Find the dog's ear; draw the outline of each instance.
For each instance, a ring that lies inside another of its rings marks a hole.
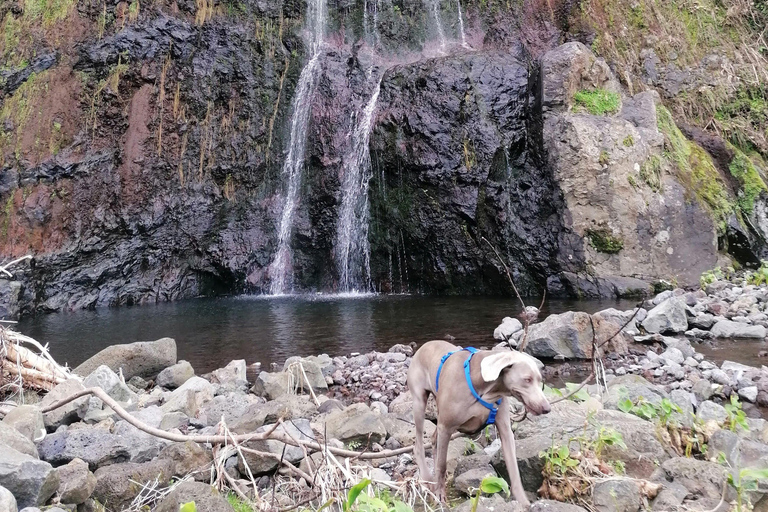
[[[497,380],[502,370],[516,363],[524,360],[524,356],[520,353],[516,351],[500,351],[485,358],[481,361],[481,376],[485,382],[491,382]]]

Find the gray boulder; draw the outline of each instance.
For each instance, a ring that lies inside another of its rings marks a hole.
[[[164,369],[158,374],[155,380],[156,385],[170,389],[175,389],[183,385],[186,381],[195,376],[194,370],[190,363],[184,360],[180,360],[179,362]]]
[[[552,500],[539,500],[532,503],[531,507],[529,508],[529,512],[586,512],[586,509],[572,504],[560,502]]]
[[[123,437],[97,428],[82,428],[63,431],[50,434],[38,444],[38,450],[41,459],[57,466],[65,464],[78,458],[86,462],[91,470],[95,470],[100,467],[130,460],[130,448]]]
[[[479,498],[475,512],[524,512],[524,508],[516,501],[507,501],[500,494],[495,494],[490,496],[482,496]],[[474,505],[473,500],[469,499],[452,509],[455,512],[472,512]],[[562,511],[569,512],[571,511]]]
[[[761,325],[753,325],[727,320],[719,320],[711,329],[711,334],[717,338],[740,338],[763,339],[766,337],[766,328]]]
[[[86,376],[102,365],[106,365],[116,373],[122,370],[123,378],[128,380],[135,376],[146,378],[153,378],[162,370],[176,363],[177,353],[176,342],[171,338],[164,338],[149,342],[138,342],[120,345],[113,345],[104,349],[73,370],[77,375]]]
[[[473,468],[454,477],[454,487],[459,491],[466,495],[470,495],[473,490],[479,488],[480,484],[485,477],[489,475],[495,476],[495,472],[489,464],[487,468]]]
[[[233,508],[226,499],[222,496],[210,485],[198,482],[184,482],[174,487],[173,491],[159,503],[154,512],[178,512],[181,505],[194,500],[197,510],[201,512],[234,512]]]
[[[145,484],[152,483],[156,480],[162,485],[167,484],[173,475],[174,466],[172,461],[165,459],[159,459],[142,463],[124,463],[101,468],[95,471],[96,485],[92,496],[101,503],[109,504],[111,510],[124,510],[139,493]]]
[[[701,313],[693,317],[688,320],[690,326],[694,328],[700,329],[704,331],[708,330],[715,324],[714,316],[708,313]]]
[[[412,422],[403,420],[397,414],[391,413],[379,417],[386,430],[388,437],[396,439],[402,446],[411,446],[415,441],[415,427]],[[435,424],[430,421],[425,421],[424,426],[424,434],[426,439],[430,439],[436,429]]]
[[[211,383],[200,377],[195,376],[189,379],[181,386],[172,392],[166,402],[160,407],[166,412],[181,412],[190,417],[196,417],[204,404],[212,400],[214,396],[214,389]]]
[[[283,371],[292,375],[296,390],[308,390],[308,385],[315,391],[323,391],[329,389],[321,368],[317,363],[306,358],[294,357],[290,357],[285,362]],[[305,372],[300,371],[302,366]],[[306,375],[306,380],[303,376]]]
[[[238,420],[246,415],[252,405],[259,400],[252,395],[242,393],[232,392],[224,395],[217,396],[203,406],[200,419],[205,421],[207,425],[215,425],[223,418],[229,427]]]
[[[291,374],[284,372],[268,373],[270,372],[260,372],[253,387],[251,388],[251,392],[258,396],[271,400],[281,397],[289,393],[292,378]]]
[[[711,401],[707,400],[698,405],[697,416],[702,422],[714,421],[721,425],[727,417],[727,413],[724,407]]]
[[[247,388],[248,384],[246,374],[246,361],[243,359],[232,361],[223,368],[219,368],[211,373],[211,381],[220,385],[225,389],[232,391]]]
[[[0,485],[12,493],[16,500],[16,504],[20,508],[43,505],[55,492],[59,485],[59,478],[58,474],[49,463],[36,459],[4,445],[0,444]]]
[[[61,503],[68,504],[79,504],[83,503],[90,497],[94,490],[96,485],[96,478],[90,470],[87,463],[80,459],[74,459],[67,464],[58,468],[60,483],[58,491]]]
[[[43,416],[39,407],[30,405],[20,405],[11,409],[2,420],[2,423],[13,428],[23,435],[31,441],[35,441],[45,435],[46,431]]]
[[[105,391],[110,397],[119,402],[130,403],[137,403],[137,394],[130,390],[126,384],[120,380],[119,376],[106,365],[102,365],[92,372],[83,380],[83,384],[86,388],[95,387],[99,387]]]
[[[506,341],[510,339],[513,334],[523,329],[522,323],[518,320],[510,317],[506,317],[502,319],[502,323],[494,330],[493,335],[494,339],[502,341]]]
[[[162,450],[158,456],[159,459],[166,459],[172,461],[174,466],[173,475],[181,477],[191,474],[197,479],[201,476],[205,478],[210,476],[210,468],[213,459],[210,450],[207,450],[197,443],[190,441],[183,443],[172,443],[168,445]]]
[[[18,451],[34,458],[38,458],[38,453],[34,443],[15,429],[7,425],[3,422],[0,422],[0,443],[10,447]]]
[[[686,488],[689,494],[701,499],[705,499],[714,504],[719,502],[727,475],[727,469],[720,464],[683,457],[677,457],[664,461],[652,477],[653,480],[664,482],[672,482]],[[729,503],[734,498],[734,490],[726,485],[726,499]],[[701,504],[706,508],[706,504]]]
[[[55,430],[61,425],[67,425],[73,422],[78,421],[84,417],[88,408],[89,396],[83,396],[43,415],[45,427],[49,430]],[[71,378],[55,387],[50,391],[46,395],[39,404],[41,409],[85,389],[82,383],[78,379]]]
[[[641,398],[656,405],[660,404],[663,398],[667,398],[667,393],[661,388],[649,382],[642,377],[637,375],[625,375],[616,378],[610,381],[607,393],[603,397],[603,404],[606,409],[618,409],[618,404],[623,400],[628,398],[634,403],[638,402]]]
[[[665,300],[649,311],[647,316],[642,323],[643,328],[650,333],[684,333],[688,328],[688,323],[685,303],[677,297],[672,297]]]
[[[0,486],[0,511],[7,512],[17,512],[17,505],[16,500],[11,492],[4,487]]]
[[[253,474],[262,474],[270,472],[277,468],[281,457],[292,463],[300,462],[304,455],[304,450],[300,447],[292,446],[273,440],[256,440],[245,443],[248,447],[264,453],[264,455],[244,452],[245,464],[242,459],[237,462],[241,473],[246,474],[245,462]],[[314,441],[314,435],[308,420],[302,419],[296,419],[282,424],[277,428],[276,432],[284,433],[295,439],[303,441]],[[256,431],[263,432],[271,428],[271,425],[266,425]]]
[[[113,431],[115,435],[119,437],[128,449],[129,455],[128,461],[133,462],[145,462],[154,459],[163,448],[170,442],[147,433],[138,429],[126,421],[120,420],[114,427]]]
[[[551,315],[542,322],[530,326],[526,351],[536,357],[545,357],[549,358],[560,356],[585,359],[591,357],[593,335],[599,340],[605,340],[614,335],[621,326],[614,323],[611,319],[595,316],[591,322],[589,314],[581,312],[568,312],[561,314]],[[613,338],[611,342],[604,346],[605,351],[622,353],[626,351],[628,338],[622,334]],[[594,334],[592,330],[593,324],[595,328]]]
[[[643,497],[640,489],[636,481],[630,479],[620,478],[614,478],[600,481],[594,484],[592,495],[593,505],[598,512],[636,512],[643,509]]]
[[[364,445],[368,443],[382,443],[386,437],[386,430],[381,421],[381,416],[372,412],[365,404],[359,403],[352,405],[341,411],[333,411],[326,418],[327,437],[338,439],[343,442],[358,442]]]

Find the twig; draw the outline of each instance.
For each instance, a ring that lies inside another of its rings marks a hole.
[[[12,266],[25,260],[32,259],[32,255],[26,255],[22,257],[11,261],[7,263],[0,266],[0,272],[5,274],[9,277],[13,278],[13,274],[8,271],[7,269]]]
[[[494,252],[497,258],[504,269],[511,285],[517,297],[521,304],[523,311],[526,309],[526,305],[523,300],[511,276],[510,271],[508,267],[501,257],[497,250],[484,236],[480,238],[487,243],[491,248]]]

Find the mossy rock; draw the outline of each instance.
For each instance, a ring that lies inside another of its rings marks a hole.
[[[599,252],[610,254],[614,254],[617,253],[623,249],[623,243],[622,239],[613,235],[609,230],[604,229],[590,230],[592,229],[586,231],[586,235],[593,247]]]

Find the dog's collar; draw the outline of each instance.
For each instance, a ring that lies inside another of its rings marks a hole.
[[[489,425],[494,424],[498,410],[498,406],[502,403],[501,397],[493,404],[486,401],[478,394],[472,382],[470,371],[470,362],[474,354],[478,352],[477,348],[468,347],[446,353],[441,359],[436,376],[435,387],[435,393],[437,393],[439,386],[439,380],[442,369],[448,358],[453,354],[460,351],[466,351],[471,353],[464,363],[465,378],[469,389],[474,398],[482,405],[490,411],[486,424]]]

